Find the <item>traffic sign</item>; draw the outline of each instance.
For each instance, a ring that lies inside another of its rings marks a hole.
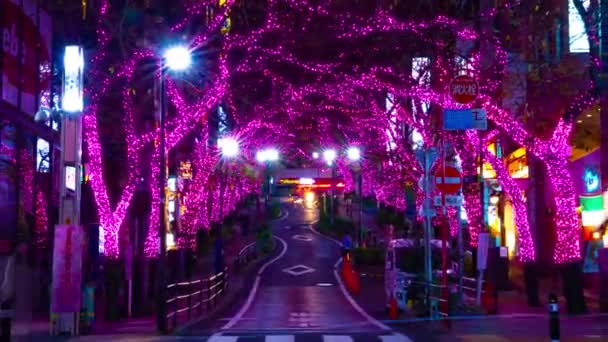
[[[441,193],[445,195],[457,193],[461,189],[462,185],[462,176],[460,172],[455,168],[450,166],[440,166],[435,175],[435,186]]]
[[[450,85],[450,93],[453,99],[457,102],[462,104],[466,104],[471,102],[475,100],[479,93],[479,86],[475,79],[469,76],[461,75],[453,79]]]
[[[463,200],[462,196],[458,195],[443,195],[441,196],[435,196],[434,198],[434,202],[435,206],[440,206],[444,205],[443,196],[445,199],[445,204],[446,206],[455,207],[459,207],[463,205]]]
[[[444,109],[443,114],[443,130],[465,130],[469,129],[482,130],[487,130],[487,113],[485,109]]]
[[[438,155],[437,149],[435,148],[430,148],[428,149],[419,149],[415,151],[415,154],[418,161],[421,166],[421,167],[425,168],[425,161],[429,163],[426,167],[431,167],[435,161]]]

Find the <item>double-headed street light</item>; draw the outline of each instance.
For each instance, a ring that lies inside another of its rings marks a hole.
[[[165,188],[167,179],[166,170],[166,152],[165,123],[166,109],[165,73],[165,69],[176,71],[184,71],[190,67],[191,63],[191,52],[186,46],[175,46],[166,50],[160,61],[160,67],[159,71],[160,75],[160,102],[159,115],[160,137],[160,180],[159,184],[160,196],[160,223],[159,230],[160,244],[159,265],[158,269],[159,289],[157,317],[157,327],[160,332],[165,334],[168,333],[166,315],[167,311],[166,304],[166,293],[165,289],[166,285],[167,237],[166,224],[166,199]]]
[[[270,173],[271,164],[279,160],[279,151],[273,148],[269,148],[267,149],[261,150],[256,153],[256,159],[259,163],[263,163],[265,165],[266,181],[265,202],[265,206],[268,210],[268,205],[270,194],[271,194]]]

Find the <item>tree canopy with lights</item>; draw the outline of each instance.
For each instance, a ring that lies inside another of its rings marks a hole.
[[[486,142],[501,134],[523,147],[547,166],[547,179],[553,186],[557,237],[554,258],[558,264],[580,260],[579,236],[580,222],[577,214],[573,180],[568,169],[569,143],[573,118],[596,98],[594,79],[569,101],[565,114],[555,122],[548,136],[539,136],[497,99],[504,79],[507,57],[504,38],[497,35],[487,23],[520,7],[517,1],[503,3],[501,8],[473,9],[461,4],[430,11],[423,6],[416,13],[392,6],[382,7],[365,2],[294,0],[251,3],[246,9],[229,0],[219,7],[215,1],[188,1],[180,19],[168,27],[167,35],[181,39],[188,44],[195,61],[191,72],[168,75],[169,113],[166,154],[182,145],[190,146],[194,177],[187,191],[187,222],[178,243],[185,248],[193,247],[195,231],[222,219],[243,196],[257,189],[258,178],[248,173],[255,166],[255,150],[269,146],[277,147],[285,157],[305,161],[315,148],[359,146],[364,150],[363,173],[364,192],[400,209],[406,206],[402,188],[406,182],[416,184],[423,173],[413,154],[414,148],[450,144],[449,153],[459,156],[464,174],[476,175],[479,138]],[[134,46],[118,59],[110,52],[115,42],[103,21],[114,12],[107,1],[102,1],[97,37],[97,51],[91,59],[90,77],[96,81],[88,90],[89,101],[85,118],[85,136],[92,184],[101,225],[105,228],[106,255],[119,257],[118,237],[138,182],[145,175],[156,185],[159,172],[158,128],[142,118],[152,109],[142,104],[150,94],[134,85],[143,78],[157,79],[163,44],[149,44],[145,48]],[[466,107],[453,101],[449,94],[449,82],[460,73],[472,76],[480,83],[480,96],[473,106],[486,109],[491,122],[489,133],[441,131],[441,109]],[[232,124],[230,135],[241,141],[243,153],[229,180],[223,213],[218,212],[219,189],[216,184],[218,153],[214,146],[208,146],[209,117],[219,105],[226,110]],[[106,105],[120,96],[121,123],[126,155],[119,187],[108,187],[116,174],[104,164],[104,146],[99,121]],[[535,261],[534,247],[521,190],[498,158],[484,149],[484,158],[491,163],[503,188],[514,204],[521,258],[524,262]],[[465,205],[469,219],[469,232],[474,246],[479,231],[480,203],[475,189],[465,187]],[[153,211],[145,248],[148,257],[158,252],[158,209]],[[338,165],[351,188],[347,162],[338,159]],[[158,186],[151,187],[153,208],[159,208]],[[455,218],[451,223],[453,232],[459,223]],[[422,191],[418,189],[417,203],[422,201]]]

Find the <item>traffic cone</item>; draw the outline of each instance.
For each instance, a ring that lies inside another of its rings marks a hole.
[[[394,320],[398,319],[398,309],[397,302],[394,296],[392,294],[389,303],[389,319]]]
[[[346,287],[350,292],[352,289],[352,268],[349,261],[345,260],[343,263],[342,274]]]
[[[360,289],[360,286],[358,274],[353,270],[351,269],[351,292],[354,293],[359,293]]]

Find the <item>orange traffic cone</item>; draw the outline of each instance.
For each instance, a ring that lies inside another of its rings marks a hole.
[[[342,274],[343,278],[347,289],[350,291],[352,287],[352,277],[351,272],[352,274],[352,269],[350,264],[351,263],[346,260],[343,261]]]
[[[395,320],[398,319],[398,311],[397,302],[394,296],[392,294],[389,303],[389,317],[391,320]]]
[[[351,291],[353,293],[358,293],[360,290],[360,286],[358,274],[353,270],[351,270],[351,280],[352,284]]]

